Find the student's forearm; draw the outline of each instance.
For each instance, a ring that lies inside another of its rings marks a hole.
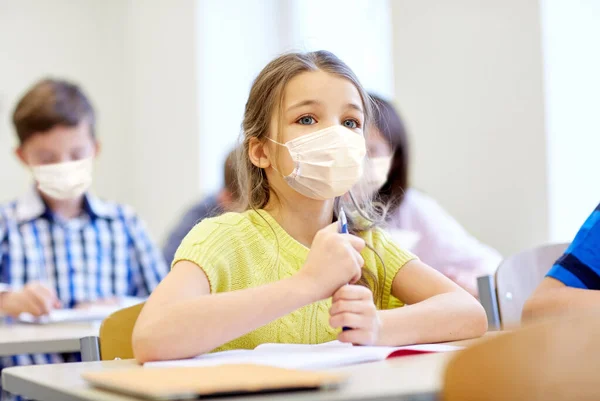
[[[191,357],[208,352],[230,341],[256,329],[299,308],[318,300],[310,286],[299,275],[273,283],[254,288],[211,295],[204,295],[197,298],[165,305],[155,317],[148,319],[144,325],[136,328],[133,341],[136,358],[141,362],[152,360],[174,359]]]
[[[398,346],[409,344],[440,342],[472,338],[483,335],[487,329],[487,322],[483,308],[475,299],[461,291],[441,294],[415,304],[391,310],[379,311],[381,326],[379,345]]]
[[[523,321],[535,320],[535,319],[551,317],[575,311],[596,308],[600,305],[600,291],[583,289],[568,287],[554,288],[536,292],[526,303],[523,310]]]

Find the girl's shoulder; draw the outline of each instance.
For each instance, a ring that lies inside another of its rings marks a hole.
[[[228,212],[218,216],[204,219],[195,225],[183,241],[197,245],[207,242],[219,242],[223,240],[230,240],[248,233],[255,226],[249,215],[250,210],[242,213],[232,212]]]

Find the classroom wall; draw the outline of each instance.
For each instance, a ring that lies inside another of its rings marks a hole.
[[[600,170],[600,121],[598,117],[600,110],[600,52],[598,48],[600,40],[600,1],[594,0],[565,1],[559,0],[542,0],[541,5],[544,69],[546,120],[548,138],[549,210],[550,237],[554,241],[570,241],[583,222],[600,201],[600,186],[597,181]]]
[[[125,3],[127,19],[127,49],[126,60],[131,128],[127,135],[131,143],[123,165],[131,169],[132,180],[125,183],[127,199],[147,222],[155,239],[161,243],[186,207],[200,197],[201,176],[200,172],[201,160],[199,156],[200,142],[198,104],[199,93],[202,89],[198,84],[198,63],[196,49],[197,27],[196,0],[130,0]]]
[[[547,155],[546,151],[539,6],[537,1],[509,0],[456,0],[448,2],[433,0],[393,0],[392,5],[396,94],[399,108],[407,117],[412,143],[412,181],[414,186],[432,195],[471,232],[506,255],[548,241]]]

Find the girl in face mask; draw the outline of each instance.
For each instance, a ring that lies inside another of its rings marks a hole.
[[[421,260],[446,275],[473,295],[477,297],[477,277],[494,273],[501,260],[500,254],[493,249],[479,242],[473,237],[433,199],[419,191],[410,187],[408,183],[409,159],[409,148],[407,134],[403,122],[391,103],[375,95],[371,94],[374,105],[374,116],[367,140],[370,174],[364,176],[369,192],[374,195],[374,200],[387,205],[386,228],[390,234],[399,244],[407,247],[419,256]]]
[[[171,272],[150,297],[137,321],[133,336],[134,353],[140,362],[188,357],[215,350],[250,348],[267,342],[319,343],[335,340],[357,344],[396,345],[454,340],[482,335],[487,327],[485,313],[476,300],[454,283],[395,245],[384,232],[369,222],[369,204],[358,194],[345,196],[361,177],[366,152],[364,127],[369,125],[370,101],[353,72],[340,60],[328,51],[286,54],[269,63],[254,81],[245,110],[238,180],[245,207],[241,213],[230,213],[200,222],[184,239],[176,254]],[[340,234],[336,218],[341,206],[348,212],[348,234]]]

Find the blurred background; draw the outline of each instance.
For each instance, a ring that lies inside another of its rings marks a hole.
[[[162,244],[175,221],[190,204],[222,186],[222,161],[239,136],[244,105],[253,78],[268,61],[284,51],[330,49],[351,66],[368,89],[393,100],[409,125],[412,157],[411,180],[413,186],[433,196],[475,236],[506,254],[549,241],[569,241],[600,198],[600,0],[93,0],[0,0],[0,203],[15,198],[27,188],[28,174],[13,155],[16,141],[10,119],[16,100],[36,81],[44,77],[62,77],[78,82],[92,99],[98,115],[98,135],[104,146],[96,169],[94,189],[97,195],[133,205],[148,224],[152,235]]]

